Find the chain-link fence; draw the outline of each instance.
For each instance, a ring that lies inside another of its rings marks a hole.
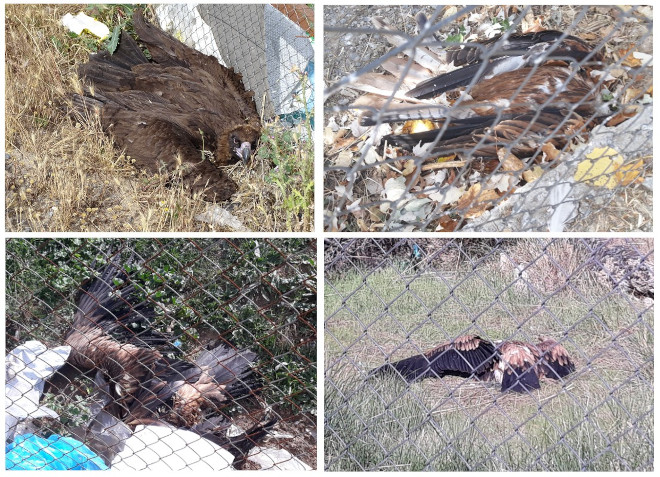
[[[233,68],[243,75],[243,80],[247,89],[255,92],[255,99],[258,109],[266,119],[276,116],[289,121],[311,113],[313,105],[313,66],[314,13],[313,8],[307,5],[283,4],[266,5],[262,4],[221,5],[217,4],[158,5],[156,12],[162,28],[173,33],[181,40],[192,42],[198,50],[217,57],[226,65]],[[301,103],[301,93],[304,88],[306,105]]]
[[[652,115],[652,7],[540,6],[494,6],[469,7],[385,6],[325,7],[325,96],[325,229],[338,231],[481,230],[598,230],[602,231],[651,230]]]
[[[12,5],[5,11],[6,27],[6,221],[8,231],[193,231],[309,231],[313,229],[314,30],[313,6],[280,4],[213,5],[188,3],[175,5],[96,4]],[[157,33],[161,29],[180,41],[240,73],[241,78],[217,72],[215,60],[196,62],[194,52]],[[132,19],[143,17],[149,26],[135,28]],[[195,65],[190,69],[171,71],[173,65]],[[132,119],[119,121],[112,119],[116,113]],[[160,57],[158,43],[168,52]],[[207,73],[216,78],[206,82]]]
[[[651,240],[429,239],[347,239],[325,241],[325,467],[333,471],[391,470],[572,471],[653,470],[653,244]],[[526,363],[539,385],[503,391],[498,382],[480,380],[485,365],[501,370],[516,369],[515,356],[507,356],[507,347],[518,353],[540,351],[549,338],[555,340],[556,355],[539,353]],[[463,342],[477,343],[490,351],[477,361]],[[541,372],[545,365],[556,365],[561,358],[566,371],[557,376]],[[414,379],[414,372],[430,367],[435,371]],[[455,372],[470,361],[470,372]]]
[[[7,240],[6,309],[6,370],[8,468],[46,469],[89,468],[172,470],[216,470],[229,467],[249,469],[302,469],[316,466],[316,241],[305,239],[237,239],[25,240]]]

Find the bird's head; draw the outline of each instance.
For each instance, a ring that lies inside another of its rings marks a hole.
[[[248,163],[256,146],[259,133],[249,126],[244,126],[235,129],[230,133],[229,142],[231,156],[232,160],[239,160],[246,164]]]
[[[246,164],[249,160],[252,152],[251,145],[249,142],[242,142],[239,146],[235,146],[232,152],[240,159]]]

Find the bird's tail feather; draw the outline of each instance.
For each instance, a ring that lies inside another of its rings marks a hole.
[[[520,393],[529,392],[534,389],[540,389],[540,385],[537,373],[533,367],[528,369],[518,369],[512,372],[504,372],[501,387],[501,392],[512,391]]]
[[[468,135],[476,129],[495,126],[498,122],[515,118],[514,114],[498,115],[477,116],[469,118],[452,120],[445,130],[442,134],[439,144],[445,141]],[[408,134],[395,134],[384,136],[383,139],[396,146],[411,148],[420,143],[427,143],[435,141],[440,132],[441,126],[436,129]]]
[[[85,78],[87,82],[94,84],[96,88],[106,91],[118,91],[132,87],[135,81],[135,75],[132,70],[132,67],[149,62],[135,40],[126,32],[122,31],[120,42],[118,47],[114,54],[104,51],[90,56],[89,62],[80,65],[78,70],[80,78]]]
[[[422,82],[406,93],[407,96],[419,99],[429,99],[438,96],[443,93],[469,84],[474,80],[476,76],[482,68],[482,64],[473,64],[429,79]]]

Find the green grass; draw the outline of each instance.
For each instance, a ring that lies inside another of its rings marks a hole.
[[[652,310],[641,311],[645,308],[595,282],[587,273],[572,275],[570,287],[543,284],[544,275],[530,275],[529,283],[536,284],[536,292],[511,284],[513,277],[498,270],[497,264],[486,261],[473,268],[462,263],[451,270],[426,270],[415,276],[404,260],[374,271],[351,271],[326,277],[325,295],[326,337],[325,431],[326,469],[336,471],[386,470],[579,471],[651,470],[653,465],[653,349]],[[419,353],[460,334],[478,334],[491,340],[510,339],[535,340],[538,335],[549,335],[562,340],[577,363],[577,371],[564,383],[544,381],[539,391],[529,395],[501,394],[496,384],[449,377],[407,385],[394,378],[366,379],[368,371],[388,359],[395,360]]]
[[[279,192],[281,199],[278,206],[281,210],[286,222],[286,231],[293,231],[298,228],[293,224],[300,222],[304,224],[302,230],[308,230],[312,229],[314,190],[314,150],[312,138],[313,134],[313,113],[300,116],[300,124],[293,129],[284,126],[277,121],[265,124],[262,133],[258,154],[274,164],[274,168],[270,171],[265,180],[269,184],[275,185]],[[302,91],[297,100],[301,107],[305,109],[310,92],[306,90],[307,79],[301,76]]]

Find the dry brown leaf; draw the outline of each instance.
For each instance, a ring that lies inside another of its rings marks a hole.
[[[403,170],[403,176],[407,176],[413,173],[416,169],[416,161],[411,159],[406,161]]]
[[[615,175],[617,182],[621,185],[628,185],[632,183],[639,183],[643,182],[644,165],[644,161],[641,159],[635,162],[623,165],[616,171]]]
[[[523,179],[528,183],[532,182],[536,180],[542,176],[544,172],[544,170],[541,166],[537,165],[535,165],[529,170],[524,171],[522,175]]]
[[[550,142],[546,142],[542,147],[542,151],[547,157],[549,159],[553,161],[558,158],[561,152],[551,143]]]
[[[370,214],[370,219],[372,222],[372,228],[374,223],[380,223],[384,221],[385,217],[383,213],[380,209],[379,206],[374,206],[368,209],[368,210]]]
[[[544,27],[543,22],[545,19],[543,15],[538,17],[534,18],[534,20],[523,27],[523,33],[531,33],[543,31],[548,29]]]
[[[335,133],[335,140],[337,140],[339,139],[347,136],[349,132],[349,129],[341,128]]]
[[[631,48],[629,49],[619,49],[617,52],[621,58],[624,58],[622,62],[624,66],[632,67],[634,68],[642,66],[642,61],[639,59],[634,57],[632,53],[633,49]]]
[[[477,183],[470,187],[470,188],[459,200],[457,206],[457,210],[460,210],[465,218],[475,218],[481,215],[495,204],[495,201],[501,197],[501,194],[494,190],[483,190],[481,184]]]
[[[480,183],[476,183],[471,186],[459,200],[457,206],[458,209],[467,209],[475,200],[481,192],[482,188]]]
[[[625,121],[630,118],[635,116],[638,112],[638,108],[633,105],[629,105],[625,110],[618,113],[609,120],[607,121],[606,126],[611,127],[615,126]]]
[[[635,101],[640,98],[644,94],[643,90],[635,88],[629,87],[624,91],[622,100],[622,104],[629,104]]]
[[[352,137],[346,137],[342,138],[339,138],[335,140],[335,144],[334,149],[339,149],[349,147],[357,143],[356,139]]]
[[[456,229],[458,225],[458,221],[452,218],[448,215],[444,215],[438,220],[438,224],[435,230],[445,232],[452,232]]]

